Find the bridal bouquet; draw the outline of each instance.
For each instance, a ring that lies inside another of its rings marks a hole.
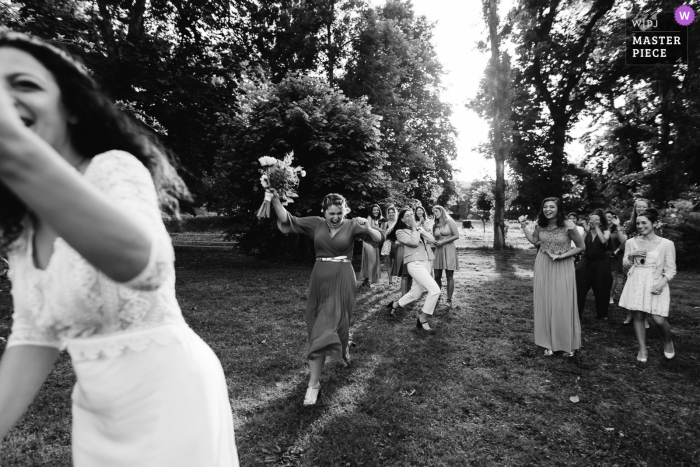
[[[293,202],[293,198],[298,197],[296,190],[299,184],[299,177],[305,177],[306,173],[302,167],[292,167],[293,152],[289,152],[282,161],[270,156],[264,156],[259,158],[259,162],[262,167],[259,171],[263,174],[260,178],[262,187],[265,189],[265,198],[260,208],[257,213],[257,218],[270,217],[270,204],[274,194],[268,190],[275,189],[284,207]]]

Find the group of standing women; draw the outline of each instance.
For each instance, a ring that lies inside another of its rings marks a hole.
[[[557,198],[546,198],[533,231],[526,228],[526,219],[521,217],[521,224],[528,240],[539,247],[534,270],[534,300],[535,344],[545,348],[545,355],[552,355],[557,351],[563,351],[565,356],[572,356],[581,346],[580,313],[584,310],[586,294],[593,288],[597,319],[606,320],[617,280],[622,274],[623,266],[630,269],[618,306],[630,310],[625,325],[634,317],[634,328],[639,344],[638,361],[647,362],[646,337],[647,320],[650,315],[661,328],[664,341],[664,355],[669,359],[675,356],[670,327],[666,319],[670,308],[670,296],[668,283],[676,274],[674,243],[655,234],[654,226],[660,218],[658,212],[651,207],[648,200],[641,199],[636,201],[631,219],[624,232],[616,212],[596,210],[580,226],[576,226],[577,215],[571,213],[565,221],[562,202]],[[580,260],[575,265],[574,258],[580,256]]]
[[[407,226],[394,204],[387,207],[387,218],[383,220],[380,206],[375,204],[370,207],[370,214],[366,220],[373,228],[384,231],[389,238],[378,246],[368,243],[363,243],[361,268],[358,277],[362,287],[371,287],[371,284],[379,281],[383,264],[387,273],[389,285],[393,283],[393,278],[400,277],[402,295],[407,294],[412,287],[413,278],[404,265],[405,243],[388,234],[400,223],[399,231]],[[433,208],[433,217],[427,216],[424,208],[420,205],[413,207],[408,207],[402,210],[404,214],[409,210],[414,218],[415,227],[428,233],[435,238],[426,241],[430,246],[432,264],[428,271],[442,289],[442,277],[445,270],[447,286],[447,304],[452,307],[452,297],[454,290],[453,272],[459,269],[456,250],[454,242],[459,238],[458,226],[445,209],[439,205]]]

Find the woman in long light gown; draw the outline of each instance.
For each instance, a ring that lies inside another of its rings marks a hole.
[[[673,358],[675,354],[670,325],[667,320],[670,307],[670,290],[668,284],[676,275],[676,255],[674,243],[655,234],[653,225],[659,220],[659,213],[651,207],[636,216],[636,229],[639,235],[629,240],[625,245],[624,265],[630,269],[629,277],[621,295],[619,305],[634,314],[634,328],[639,344],[638,361],[646,362],[647,358],[645,318],[650,315],[662,330],[664,342],[664,354],[667,359]]]
[[[356,277],[351,263],[354,241],[358,239],[377,244],[385,239],[384,233],[372,227],[366,219],[360,218],[350,220],[344,218],[350,211],[344,197],[338,194],[328,194],[322,202],[323,217],[315,216],[297,217],[290,214],[282,205],[275,190],[270,190],[273,194],[272,205],[278,217],[278,226],[282,232],[308,235],[313,238],[316,257],[316,262],[310,277],[305,320],[307,325],[308,346],[307,357],[310,369],[310,378],[303,405],[315,405],[321,388],[320,378],[327,357],[345,364],[350,360],[349,345],[349,327],[355,303],[356,291]]]
[[[383,245],[379,255],[384,256],[386,269],[388,277],[388,283],[392,285],[392,269],[396,254],[395,243],[387,239],[383,244]],[[393,205],[389,205],[387,208],[387,220],[382,227],[382,230],[387,233],[393,229],[397,221],[397,208]]]
[[[563,207],[559,198],[546,198],[543,202],[534,231],[525,228],[525,222],[521,217],[521,225],[528,240],[533,244],[541,243],[536,257],[534,269],[534,332],[536,345],[545,347],[544,356],[550,356],[557,351],[563,351],[565,356],[572,356],[581,344],[580,324],[578,310],[574,263],[573,256],[585,250],[584,242],[572,221],[565,220]],[[576,248],[571,248],[571,240],[575,243]]]
[[[361,268],[358,276],[358,280],[362,280],[362,286],[371,287],[371,283],[378,283],[381,273],[381,266],[379,245],[373,243],[363,242],[362,246],[363,248],[362,253]],[[380,206],[375,204],[370,207],[370,214],[366,219],[372,229],[381,230],[380,222],[382,218],[382,214]]]
[[[177,198],[187,195],[186,189],[159,145],[142,134],[132,120],[115,108],[81,66],[64,52],[37,40],[15,33],[0,33],[0,248],[8,251],[14,308],[12,331],[0,364],[0,439],[4,438],[32,401],[62,349],[68,350],[77,379],[73,392],[72,454],[75,467],[178,467],[205,466],[228,467],[238,465],[231,410],[224,373],[215,353],[186,325],[175,297],[174,251],[161,218],[160,204],[177,208]]]

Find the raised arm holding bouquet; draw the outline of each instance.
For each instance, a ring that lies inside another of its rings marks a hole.
[[[262,187],[265,189],[265,197],[263,202],[257,213],[257,218],[270,217],[270,204],[273,198],[273,194],[270,189],[275,190],[283,207],[293,202],[293,198],[298,197],[296,190],[299,184],[299,177],[304,177],[306,174],[302,167],[292,167],[292,161],[294,156],[293,152],[289,152],[282,161],[270,156],[264,156],[259,158],[259,163],[263,168],[259,169],[262,174],[260,179]]]

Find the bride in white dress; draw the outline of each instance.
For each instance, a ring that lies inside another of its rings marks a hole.
[[[228,467],[238,465],[231,410],[224,373],[215,353],[186,325],[175,297],[174,251],[159,212],[161,204],[177,209],[177,200],[188,193],[163,151],[108,101],[82,67],[62,51],[21,34],[0,32],[0,250],[8,253],[14,310],[12,331],[0,364],[0,440],[5,437],[30,404],[62,349],[69,351],[77,379],[73,394],[73,462],[78,467],[177,467]]]

